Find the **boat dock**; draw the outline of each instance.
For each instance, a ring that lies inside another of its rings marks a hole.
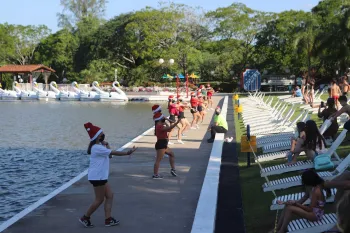
[[[183,139],[186,144],[176,144],[175,136],[171,139],[175,144],[170,146],[174,152],[178,177],[171,177],[168,158],[164,158],[160,167],[160,173],[164,176],[164,180],[152,180],[155,152],[154,146],[156,139],[152,128],[123,147],[129,148],[135,145],[139,148],[132,156],[114,157],[111,161],[109,183],[114,193],[114,201],[112,215],[120,221],[120,225],[108,228],[104,227],[104,213],[102,205],[92,216],[91,220],[95,227],[91,229],[86,229],[77,221],[85,212],[94,199],[93,189],[86,176],[86,171],[71,181],[12,218],[0,226],[0,232],[11,233],[45,233],[49,232],[56,233],[66,232],[83,233],[87,231],[91,233],[110,232],[137,233],[143,232],[156,233],[175,233],[214,232],[217,191],[220,169],[223,140],[223,134],[219,134],[213,145],[206,142],[210,135],[207,131],[213,116],[214,111],[209,111],[200,129],[188,131]],[[213,97],[215,106],[223,103],[223,97]],[[227,102],[226,96],[226,108],[222,111],[226,116]],[[186,112],[186,116],[191,120],[190,113]]]

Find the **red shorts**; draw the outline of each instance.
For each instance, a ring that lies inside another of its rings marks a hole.
[[[208,99],[211,99],[212,95],[207,95]]]
[[[331,97],[335,100],[338,100],[339,98],[339,96],[337,95],[335,95]]]

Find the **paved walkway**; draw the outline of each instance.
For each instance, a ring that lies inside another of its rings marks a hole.
[[[156,139],[152,132],[134,144],[140,148],[131,158],[125,157],[116,157],[112,159],[109,180],[115,195],[113,210],[113,216],[122,222],[119,226],[108,228],[104,227],[104,221],[103,206],[101,206],[91,219],[96,228],[86,229],[78,222],[78,218],[85,212],[94,199],[93,190],[86,177],[57,196],[4,231],[6,233],[56,233],[68,232],[77,233],[84,232],[95,233],[106,232],[139,233],[143,232],[152,233],[190,233],[192,225],[212,145],[205,142],[209,135],[206,131],[214,111],[210,111],[203,124],[199,130],[191,130],[187,133],[188,137],[183,139],[185,145],[172,145],[176,156],[177,171],[179,176],[175,178],[171,176],[169,163],[166,158],[162,161],[160,173],[164,175],[164,180],[151,180],[155,153],[154,144]],[[213,101],[216,105],[221,98],[216,97]],[[151,123],[151,113],[149,117]]]

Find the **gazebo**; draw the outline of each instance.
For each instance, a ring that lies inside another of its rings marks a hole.
[[[10,73],[15,75],[14,80],[15,81],[19,78],[18,75],[28,76],[28,82],[31,83],[35,82],[38,77],[42,74],[43,74],[45,82],[46,86],[47,85],[48,79],[51,74],[55,72],[56,71],[44,65],[40,64],[33,64],[31,65],[5,65],[0,67],[0,84],[2,81],[2,74],[5,73]]]

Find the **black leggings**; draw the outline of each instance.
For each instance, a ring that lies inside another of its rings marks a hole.
[[[227,131],[224,127],[220,126],[212,126],[211,129],[211,139],[215,139],[216,132],[217,133],[227,133]]]

